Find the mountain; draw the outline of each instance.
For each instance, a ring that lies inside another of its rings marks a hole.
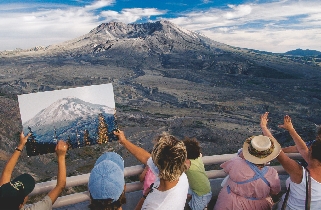
[[[98,124],[98,115],[103,114],[106,120],[114,120],[114,109],[107,106],[89,103],[74,97],[68,97],[59,100],[55,102],[34,116],[34,117],[23,124],[24,131],[25,133],[29,132],[28,127],[30,127],[36,136],[38,141],[50,142],[53,140],[53,136],[57,135],[58,139],[65,139],[69,138],[73,139],[77,132],[81,133],[81,137],[86,129],[91,135],[95,137],[97,132]],[[110,124],[109,127],[113,128],[114,124]],[[113,129],[109,129],[110,132]],[[56,134],[53,132],[56,131]]]
[[[159,21],[154,23],[134,24],[127,24],[116,22],[104,23],[92,30],[87,34],[78,38],[65,42],[60,45],[56,45],[47,47],[46,50],[54,50],[58,51],[62,48],[65,50],[75,50],[82,53],[99,53],[111,50],[115,50],[119,51],[123,50],[132,56],[136,56],[130,52],[134,52],[145,55],[157,53],[185,52],[187,50],[201,50],[207,44],[204,44],[204,37],[196,33],[180,28],[168,21]],[[186,43],[190,43],[187,46]]]
[[[316,56],[321,55],[321,52],[316,50],[311,50],[307,49],[305,50],[301,49],[298,49],[294,50],[288,51],[283,54],[287,55],[300,56]]]
[[[292,68],[298,64],[287,58],[281,59],[279,54],[267,55],[263,53],[258,53],[254,50],[238,48],[217,42],[197,33],[183,29],[168,21],[158,21],[153,23],[133,24],[126,24],[116,22],[104,23],[82,36],[63,43],[42,48],[34,48],[29,50],[13,52],[2,52],[2,54],[7,56],[24,55],[39,56],[40,62],[46,62],[50,65],[59,66],[76,63],[81,65],[85,64],[100,65],[113,68],[115,67],[128,68],[132,69],[136,75],[142,74],[141,69],[178,69],[179,71],[168,71],[170,77],[174,77],[197,81],[197,77],[207,78],[206,82],[211,83],[208,76],[212,76],[216,73],[236,75],[247,75],[277,78],[311,77],[311,71],[320,75],[319,71],[304,65],[300,67],[300,72]],[[187,75],[185,69],[196,69],[195,74]]]
[[[107,106],[89,103],[82,100],[78,98],[72,97],[68,97],[66,98],[60,99],[41,111],[32,118],[23,124],[23,127],[26,128],[29,126],[32,128],[40,127],[48,125],[57,125],[67,122],[73,121],[77,119],[85,119],[91,116],[98,116],[98,114],[103,113],[114,115],[114,109]]]
[[[270,112],[269,127],[283,146],[294,144],[287,132],[278,128],[285,114],[289,114],[292,118],[297,131],[307,140],[315,138],[315,124],[321,124],[321,68],[315,59],[311,62],[291,56],[256,51],[227,45],[208,38],[201,34],[186,30],[166,21],[158,21],[153,23],[127,24],[111,22],[102,24],[80,37],[55,45],[17,51],[5,51],[0,53],[0,118],[0,149],[11,152],[18,141],[16,134],[21,130],[21,124],[16,94],[55,90],[74,87],[112,83],[115,97],[118,124],[132,142],[148,150],[152,148],[152,139],[161,132],[167,131],[179,138],[194,137],[200,141],[204,155],[210,155],[236,152],[249,136],[262,134],[259,124],[260,115],[266,111]],[[83,166],[85,162],[93,162],[109,145],[70,151],[72,162],[67,170],[89,172],[90,165]],[[121,146],[113,145],[113,150],[123,155],[126,165],[139,164],[125,152]],[[35,159],[30,159],[31,168],[45,176],[40,169],[47,166],[38,162],[36,166],[32,164]]]

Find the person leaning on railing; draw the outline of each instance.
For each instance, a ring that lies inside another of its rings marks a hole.
[[[295,143],[297,149],[303,158],[308,164],[306,168],[301,165],[297,161],[290,159],[282,150],[277,158],[277,159],[281,164],[290,177],[288,178],[287,183],[289,183],[288,188],[288,193],[284,194],[280,202],[279,201],[278,209],[293,210],[297,210],[308,209],[315,210],[320,209],[321,205],[321,141],[319,140],[315,141],[310,147],[307,147],[305,143],[295,130],[292,124],[291,119],[287,114],[284,118],[284,123],[278,126],[288,131]],[[270,131],[267,127],[268,119],[268,111],[261,116],[261,127],[264,135],[274,139]]]
[[[188,191],[188,182],[186,174],[184,172],[186,169],[185,163],[187,156],[186,149],[183,142],[177,140],[174,136],[164,133],[158,137],[158,140],[153,149],[152,154],[128,141],[123,131],[115,131],[114,134],[118,136],[119,142],[142,163],[148,165],[149,167],[158,178],[151,186],[139,201],[135,209],[146,209],[169,210],[167,209],[183,210],[184,208]]]
[[[265,165],[270,161],[277,157],[281,150],[281,146],[276,141],[265,136],[260,135],[258,136],[253,136],[249,138],[244,142],[241,154],[236,157],[221,164],[221,166],[225,172],[229,175],[226,181],[223,185],[213,210],[229,209],[270,210],[274,204],[270,194],[275,195],[279,193],[281,189],[280,180],[277,171],[273,168]]]
[[[185,163],[187,167],[186,173],[189,183],[189,189],[187,198],[189,207],[193,210],[202,210],[206,208],[212,197],[210,182],[206,174],[204,164],[202,160],[201,148],[198,141],[194,138],[188,138],[186,137],[183,141],[187,151],[187,159]]]
[[[92,170],[91,171],[88,183],[88,187],[90,194],[90,205],[85,209],[96,210],[122,210],[122,204],[126,203],[125,189],[124,170],[124,162],[121,156],[116,153],[112,152],[106,152],[98,158]]]
[[[42,200],[38,202],[33,204],[25,205],[28,199],[28,194],[31,193],[35,186],[35,180],[31,175],[26,173],[19,176],[12,180],[11,179],[13,170],[18,160],[30,134],[30,132],[26,137],[21,131],[20,137],[20,141],[19,145],[15,149],[11,157],[4,168],[1,175],[0,180],[0,210],[47,210],[52,209],[52,205],[56,200],[61,193],[64,188],[66,184],[66,172],[65,157],[67,149],[67,145],[63,140],[57,142],[56,149],[56,153],[58,161],[58,168],[57,183],[55,187]]]

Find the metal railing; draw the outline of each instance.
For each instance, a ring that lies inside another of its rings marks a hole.
[[[90,200],[89,194],[88,190],[84,192],[76,193],[60,197],[56,201],[53,206],[53,208],[57,208],[78,203]],[[205,156],[201,158],[203,159],[204,165],[209,165],[220,164],[236,156],[236,154],[224,154],[222,155]],[[90,173],[76,176],[67,177],[66,187],[73,187],[87,184],[89,179]],[[35,187],[30,196],[48,192],[56,186],[56,180],[46,181],[48,182],[37,183]],[[124,170],[124,177],[128,177],[140,174],[143,170],[143,165],[135,165],[137,166],[126,167]],[[226,175],[223,170],[210,170],[205,172],[210,180],[211,179],[224,178]],[[142,189],[142,183],[138,182],[133,182],[129,183],[126,183],[126,193],[131,192],[137,191]],[[276,169],[280,175],[286,174],[282,166],[271,166]],[[293,159],[298,159],[302,158],[300,154],[296,153],[289,153],[288,156]]]

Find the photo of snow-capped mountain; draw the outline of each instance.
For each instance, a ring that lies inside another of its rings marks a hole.
[[[58,140],[64,140],[68,142],[70,148],[77,148],[97,144],[106,143],[114,138],[112,131],[117,128],[115,117],[115,109],[113,91],[107,97],[103,97],[101,94],[97,94],[97,91],[105,94],[109,92],[103,89],[110,86],[101,85],[101,87],[96,86],[92,86],[45,92],[28,94],[18,97],[21,114],[23,120],[23,130],[25,134],[29,132],[32,134],[28,140],[27,147],[27,153],[29,156],[54,152],[55,145]],[[26,109],[34,113],[28,117],[23,118],[23,107],[29,107]],[[94,95],[101,96],[96,102],[93,97]],[[106,102],[105,104],[100,103],[102,98],[105,98]],[[46,106],[41,106],[41,99],[45,102]],[[38,102],[31,106],[30,101]],[[42,94],[41,96],[35,94]],[[37,107],[38,104],[41,108]]]
[[[48,125],[53,125],[58,126],[61,124],[79,119],[84,119],[88,118],[92,116],[96,116],[101,113],[109,114],[114,115],[114,109],[104,105],[92,104],[84,101],[78,98],[72,97],[68,97],[60,99],[41,111],[34,117],[23,124],[23,127],[27,127],[29,126],[34,128],[41,127]]]

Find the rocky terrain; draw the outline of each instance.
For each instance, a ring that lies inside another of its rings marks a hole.
[[[152,148],[152,139],[163,131],[167,131],[181,138],[186,136],[195,137],[201,142],[204,155],[210,155],[236,152],[248,136],[260,134],[259,123],[260,114],[270,111],[270,127],[283,146],[293,144],[288,134],[276,126],[281,123],[285,114],[289,114],[293,118],[294,124],[300,134],[307,140],[314,139],[316,124],[321,124],[321,68],[318,64],[299,62],[287,56],[272,53],[268,54],[252,50],[239,48],[216,42],[196,33],[182,29],[167,21],[160,22],[139,24],[107,23],[101,25],[81,37],[56,45],[25,50],[7,51],[0,52],[0,169],[17,144],[19,131],[22,129],[17,95],[28,93],[99,84],[112,83],[114,88],[118,124],[130,140],[148,150]],[[102,146],[95,146],[69,151],[67,161],[68,175],[88,173],[97,157],[105,150],[115,150],[123,155],[126,165],[138,164],[116,141]],[[40,180],[50,179],[56,172],[55,154],[27,158],[25,154],[19,162],[16,172],[28,171],[32,173]]]

